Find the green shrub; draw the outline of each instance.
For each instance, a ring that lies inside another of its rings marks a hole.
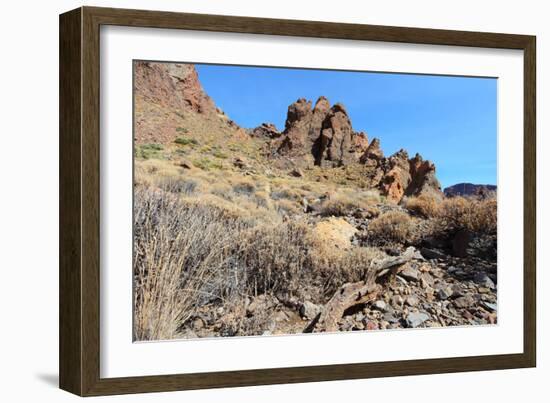
[[[162,154],[159,152],[163,150],[163,146],[161,144],[153,143],[138,145],[135,148],[135,154],[137,158],[147,159],[154,158],[158,158],[156,159],[162,158]]]
[[[197,145],[198,143],[199,142],[195,139],[182,136],[178,137],[173,141],[176,143],[176,144],[184,146],[189,145]]]

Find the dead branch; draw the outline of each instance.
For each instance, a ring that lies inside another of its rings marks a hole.
[[[324,307],[319,317],[310,322],[304,331],[307,332],[332,332],[338,330],[338,323],[347,309],[359,304],[364,304],[377,298],[382,288],[381,284],[387,278],[386,274],[397,271],[397,269],[414,258],[418,258],[418,253],[415,248],[410,247],[401,255],[373,261],[364,281],[353,283],[347,283],[341,286],[327,303]]]

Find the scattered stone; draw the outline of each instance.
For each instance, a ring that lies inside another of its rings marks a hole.
[[[319,306],[309,301],[306,301],[300,306],[299,311],[300,315],[305,318],[312,320],[313,319],[321,312],[322,308]]]
[[[408,326],[408,327],[415,328],[421,325],[425,322],[431,318],[428,314],[421,312],[412,312],[407,315],[406,322]]]
[[[400,321],[395,317],[393,313],[392,313],[389,312],[384,314],[383,319],[389,323],[396,323]]]
[[[378,300],[374,302],[373,305],[374,308],[380,311],[386,311],[386,303],[382,300]]]
[[[410,264],[406,264],[408,265],[403,266],[403,268],[399,273],[400,276],[409,281],[418,281],[419,275],[419,271],[415,268],[410,265]]]
[[[496,288],[495,284],[491,278],[485,273],[481,272],[479,272],[474,275],[473,280],[473,281],[482,286],[489,289],[493,290]]]
[[[366,329],[369,330],[376,330],[378,329],[378,325],[377,323],[373,321],[369,321],[368,323],[367,321]]]
[[[290,171],[289,175],[295,177],[300,177],[298,178],[304,177],[304,175],[303,171],[297,168],[296,168],[291,171]]]
[[[394,295],[391,299],[391,305],[395,308],[401,308],[404,302],[403,298],[399,295]]]
[[[419,302],[419,298],[415,295],[410,295],[406,297],[405,302],[408,305],[412,307],[416,306]]]
[[[191,162],[186,160],[183,160],[178,163],[179,166],[185,169],[193,169],[194,167],[194,166]]]
[[[420,251],[423,257],[427,259],[446,259],[447,255],[435,249],[430,249],[425,247],[420,249]]]
[[[473,297],[469,295],[461,297],[460,297],[455,300],[454,301],[454,305],[458,308],[465,308],[473,306],[475,303],[475,301]]]
[[[421,286],[424,288],[433,287],[434,283],[433,277],[428,273],[425,272],[421,274]]]
[[[447,286],[438,290],[437,295],[440,300],[446,300],[452,296],[453,295],[453,291],[451,287]]]
[[[482,301],[482,305],[487,308],[491,310],[492,311],[496,312],[497,310],[497,305],[496,303],[492,303],[484,301]]]
[[[195,318],[193,322],[193,329],[194,331],[198,331],[202,330],[205,326],[205,325],[204,321],[200,318]]]

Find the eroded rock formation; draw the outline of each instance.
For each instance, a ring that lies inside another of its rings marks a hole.
[[[182,109],[189,110],[204,114],[216,112],[216,108],[211,98],[205,93],[199,80],[197,72],[193,64],[160,63],[154,62],[140,61],[135,63],[135,69],[134,82],[136,95],[140,95],[156,103]]]
[[[372,169],[371,175],[381,192],[389,201],[397,203],[405,196],[416,196],[427,192],[436,197],[442,197],[441,187],[435,175],[435,165],[429,161],[425,160],[418,154],[409,159],[407,151],[402,149],[389,157],[384,157],[379,140],[375,137],[369,145],[366,133],[354,131],[350,118],[344,106],[338,102],[331,106],[327,98],[320,97],[313,108],[311,101],[301,98],[289,106],[284,131],[280,134],[280,140],[274,143],[278,155],[289,157],[298,165],[315,165],[328,168],[360,163]],[[277,138],[279,134],[265,124],[252,131],[266,137]]]
[[[289,106],[284,131],[277,151],[282,155],[293,157],[301,157],[305,164],[332,167],[349,164],[357,161],[359,156],[365,151],[368,145],[368,141],[365,134],[353,131],[350,119],[345,108],[342,104],[336,104],[331,107],[327,98],[320,97],[313,108],[311,101],[301,98]]]

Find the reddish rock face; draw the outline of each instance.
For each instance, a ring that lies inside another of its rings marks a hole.
[[[400,150],[389,158],[386,163],[387,167],[385,170],[385,174],[382,179],[380,186],[382,193],[387,196],[388,200],[395,202],[399,202],[405,194],[405,192],[411,181],[411,176],[409,168],[408,153],[404,150]]]
[[[440,185],[435,175],[435,165],[429,161],[425,160],[417,153],[414,158],[409,159],[406,150],[401,150],[382,162],[383,168],[385,173],[381,181],[380,188],[383,194],[387,196],[388,200],[397,203],[405,196],[417,196],[421,194],[428,193],[432,196],[438,198],[443,198]]]
[[[205,92],[200,82],[195,66],[191,64],[183,64],[148,62],[135,62],[134,67],[134,87],[135,139],[137,143],[159,143],[164,144],[172,142],[182,134],[177,130],[184,127],[196,135],[208,134],[215,130],[219,131],[221,135],[245,140],[250,137],[221,110],[216,107],[213,101]]]
[[[205,93],[199,81],[197,72],[194,65],[190,64],[158,63],[154,62],[136,62],[134,66],[135,71],[134,80],[136,96],[142,96],[147,99],[159,104],[182,109],[191,110],[200,113],[214,113],[216,109],[214,104],[210,97]]]
[[[335,104],[330,110],[323,122],[320,138],[320,145],[316,159],[317,165],[325,165],[340,166],[355,162],[352,153],[353,138],[355,134],[352,129],[351,122],[343,105],[339,104]]]
[[[382,151],[380,147],[380,141],[378,138],[374,138],[359,159],[361,163],[366,164],[372,165],[376,166],[384,156]]]
[[[279,148],[280,153],[294,156],[299,155],[306,154],[308,143],[308,134],[313,115],[313,112],[311,108],[311,101],[301,98],[289,106],[283,134],[284,138]]]
[[[429,192],[434,197],[442,198],[443,196],[440,184],[435,175],[436,168],[434,164],[427,160],[423,160],[419,154],[416,154],[415,157],[409,160],[411,178],[411,182],[408,187],[406,194],[409,196],[417,196],[423,193]]]
[[[262,124],[251,131],[251,135],[255,137],[265,138],[268,139],[272,139],[277,138],[281,136],[281,132],[279,132],[277,128],[274,124],[270,123],[262,123]]]
[[[353,131],[350,119],[343,105],[338,103],[331,107],[329,101],[324,97],[320,97],[311,110],[311,102],[304,99],[300,99],[289,106],[282,143],[278,149],[279,154],[293,157],[302,156],[307,163],[311,162],[321,166],[340,166],[355,162],[367,147],[368,141],[364,133],[357,133]]]

